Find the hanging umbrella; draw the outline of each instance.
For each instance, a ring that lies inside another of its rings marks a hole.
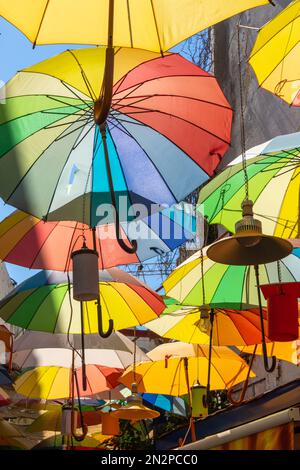
[[[24,350],[14,353],[14,365],[21,369],[31,368],[45,366],[49,366],[72,367],[72,350],[69,345],[69,349],[57,348],[49,348]],[[133,362],[133,355],[123,354],[119,351],[100,349],[89,349],[87,344],[85,344],[85,364],[99,364],[115,368],[125,368]],[[81,362],[81,354],[76,356],[75,361],[75,366],[78,367]],[[147,357],[141,350],[139,355],[142,361],[147,360]]]
[[[263,27],[259,30],[258,35],[250,56],[249,61],[253,68],[260,86],[284,100],[291,106],[300,106],[300,66],[299,62],[300,50],[300,0],[294,0],[283,10]]]
[[[24,436],[16,427],[11,424],[0,418],[0,450],[4,450],[4,448],[10,448],[22,450],[27,450],[31,448],[33,444],[31,443],[29,438]]]
[[[188,381],[190,386],[198,382],[199,383],[206,386],[208,375],[208,361],[209,349],[207,345],[194,347],[183,343],[167,343],[169,344],[159,346],[150,352],[149,357],[154,361],[137,364],[134,372],[132,366],[127,369],[119,380],[125,385],[129,387],[132,382],[136,382],[140,393],[157,393],[169,395],[180,396],[189,393],[189,387],[187,383],[186,371],[188,371]],[[229,388],[236,384],[246,379],[248,366],[239,356],[229,349],[224,347],[213,347],[211,366],[211,388],[216,390]],[[255,375],[251,373],[252,378]]]
[[[20,368],[55,365],[62,366],[72,362],[72,349],[81,350],[81,339],[80,335],[67,334],[56,334],[31,331],[27,331],[15,341],[14,346],[13,361],[14,365]],[[97,334],[90,334],[85,337],[85,357],[86,363],[98,363],[112,367],[119,368],[125,368],[133,362],[134,344],[125,336],[119,332],[115,332],[108,338],[103,339]],[[138,361],[142,361],[147,360],[147,356],[141,349],[136,346],[136,356]]]
[[[111,10],[113,15],[113,32],[112,45],[117,46],[125,46],[151,50],[159,52],[166,51],[176,44],[201,30],[250,8],[268,4],[268,0],[226,0],[215,0],[213,6],[209,0],[148,0],[137,3],[131,0],[119,0],[106,2],[89,0],[83,4],[78,1],[65,0],[61,1],[54,0],[39,2],[31,0],[23,0],[21,3],[17,0],[10,1],[0,0],[0,15],[21,30],[33,44],[47,44],[68,43],[104,45],[108,43],[108,24]]]
[[[15,382],[14,387],[16,392],[29,398],[50,399],[70,398],[72,394],[72,368],[52,366],[38,367],[27,371],[20,375]],[[80,396],[89,396],[114,388],[118,383],[117,379],[122,374],[123,370],[94,364],[87,364],[86,368],[87,388],[83,390],[81,377],[82,375],[82,368],[76,369],[78,386],[78,392]]]
[[[286,238],[299,238],[299,183],[300,173],[299,164],[300,132],[277,137],[246,152],[247,172],[249,183],[249,191],[254,202],[255,217],[263,222],[265,233]],[[223,171],[204,187],[200,192],[198,208],[206,217],[210,224],[218,223],[223,225],[231,232],[235,232],[235,224],[241,216],[241,203],[244,198],[244,176],[242,158],[238,157]]]
[[[275,356],[279,359],[286,361],[298,366],[300,357],[300,350],[299,346],[300,346],[299,340],[289,342],[275,342],[267,344],[267,348],[268,356]],[[257,345],[256,349],[252,346],[247,346],[239,347],[241,353],[254,354],[258,355],[262,355],[263,353],[261,345]]]
[[[237,310],[214,308],[214,323],[212,337],[212,344],[216,346],[247,345],[253,345],[261,342],[260,318],[258,309]],[[190,306],[183,307],[177,304],[177,310],[167,313],[162,314],[160,318],[147,323],[145,326],[160,336],[188,343],[197,344],[209,344],[209,337],[210,325],[203,324],[203,320],[201,320],[201,312],[199,308]],[[264,308],[264,325],[267,330],[267,312]],[[270,341],[267,337],[265,341]]]
[[[61,432],[62,426],[62,407],[60,407],[56,410],[47,411],[37,418],[32,424],[27,427],[27,432],[32,433],[47,431]],[[101,413],[94,411],[83,411],[84,421],[87,426],[93,426],[101,423]],[[78,428],[82,426],[80,422],[79,418],[76,427]]]
[[[166,395],[158,394],[142,393],[142,400],[156,407],[166,411],[173,414],[185,417],[189,416],[188,415],[188,409],[187,402],[183,399],[179,397],[170,396]]]
[[[241,310],[254,308],[258,305],[255,274],[253,266],[238,266],[226,265],[214,262],[205,255],[209,247],[208,247],[203,250],[203,269],[205,289],[205,296],[203,296],[202,281],[201,251],[195,253],[183,263],[175,269],[163,284],[167,295],[179,301],[181,304],[191,306],[201,306],[206,303],[215,308]],[[290,255],[280,261],[266,264],[260,266],[261,285],[270,283],[299,281],[300,277],[300,261],[297,250]],[[264,305],[267,304],[263,298]]]
[[[26,280],[14,289],[9,295],[0,301],[0,316],[9,323],[30,330],[58,333],[81,333],[81,325],[83,320],[83,332],[88,333],[98,333],[98,310],[95,301],[83,302],[83,310],[80,309],[80,303],[74,300],[72,294],[72,284],[69,290],[69,279],[68,274],[48,271],[43,271]],[[112,318],[114,321],[114,329],[118,330],[144,323],[154,318],[164,310],[164,304],[162,298],[144,284],[128,274],[116,268],[112,268],[106,271],[100,272],[100,299],[102,310],[104,329]]]
[[[115,49],[115,68],[112,100],[104,128],[99,125],[99,96],[105,60],[105,50],[101,48],[68,51],[19,72],[6,86],[6,104],[1,107],[0,142],[0,195],[7,203],[45,220],[74,220],[83,222],[92,227],[116,221],[116,230],[119,237],[119,222],[132,220],[140,213],[141,217],[182,200],[211,176],[230,142],[232,110],[215,79],[209,74],[177,54],[155,59],[153,53],[131,49]]]
[[[70,252],[81,248],[83,235],[86,240],[87,246],[93,246],[93,232],[87,225],[70,221],[45,222],[20,211],[16,211],[0,223],[0,260],[34,269],[52,269],[62,271],[72,270],[72,263]],[[114,224],[106,225],[100,225],[96,227],[96,247],[99,254],[99,270],[114,266],[135,263],[141,263],[145,260],[167,252],[176,248],[194,237],[196,221],[192,211],[192,206],[186,203],[181,206],[177,205],[152,215],[146,219],[121,224],[121,236],[129,247],[129,239],[139,239],[138,247],[136,253],[128,253],[120,248],[115,235],[116,231]]]

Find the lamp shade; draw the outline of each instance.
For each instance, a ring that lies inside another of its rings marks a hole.
[[[283,283],[269,284],[261,286],[260,287],[264,296],[267,300],[268,314],[268,336],[271,341],[292,341],[298,339],[298,299],[300,296],[300,282],[293,282],[291,283]]]
[[[288,240],[262,234],[258,236],[257,233],[245,232],[224,239],[215,243],[208,248],[207,255],[210,259],[221,264],[236,265],[256,265],[270,263],[281,259],[289,255],[293,249],[292,245]],[[253,240],[253,244],[251,244],[251,239]]]

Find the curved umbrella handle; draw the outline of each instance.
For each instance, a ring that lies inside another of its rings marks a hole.
[[[100,299],[97,300],[97,304],[98,324],[98,332],[101,338],[108,338],[112,333],[114,328],[114,324],[112,319],[109,319],[109,322],[108,329],[106,332],[103,330],[102,311],[101,305],[100,303]]]
[[[106,167],[112,205],[115,211],[116,238],[119,245],[123,250],[130,254],[134,254],[137,250],[137,244],[136,240],[132,240],[129,246],[125,243],[120,234],[120,221],[119,214],[117,206],[116,195],[114,190],[113,181],[109,159],[106,137],[106,124],[104,123],[99,126],[102,138]]]
[[[276,366],[276,357],[272,355],[272,361],[270,366],[269,367],[268,358],[266,345],[264,327],[263,310],[262,305],[260,288],[259,275],[259,269],[258,264],[254,266],[256,280],[257,284],[257,291],[259,306],[260,322],[261,326],[262,342],[263,358],[265,371],[269,373],[274,371],[274,370]]]
[[[234,406],[239,406],[244,400],[248,385],[250,374],[253,364],[257,348],[257,345],[255,345],[252,355],[251,360],[249,365],[246,379],[244,382],[241,394],[238,400],[234,400],[232,397],[233,389],[233,385],[227,392],[227,398],[230,403]]]

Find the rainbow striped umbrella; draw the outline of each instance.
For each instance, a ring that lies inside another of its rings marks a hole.
[[[30,330],[58,333],[72,333],[77,334],[81,333],[81,316],[80,303],[73,299],[72,285],[68,283],[72,281],[72,276],[65,273],[46,271],[41,272],[26,280],[14,289],[10,294],[0,301],[0,317],[9,323]],[[104,329],[108,326],[109,319],[113,319],[115,331],[142,324],[155,318],[164,310],[164,304],[162,298],[152,290],[132,276],[115,267],[99,273],[100,280],[99,287],[100,299]],[[83,320],[85,333],[98,333],[98,312],[96,302],[83,302]]]

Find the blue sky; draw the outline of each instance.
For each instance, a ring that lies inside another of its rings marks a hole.
[[[78,48],[78,45],[63,45],[37,46],[34,50],[31,44],[23,34],[3,19],[0,17],[0,54],[1,58],[0,71],[0,84],[7,81],[18,71],[33,64],[46,59],[69,48]],[[19,282],[34,274],[36,271],[9,264],[7,262],[7,267],[10,275],[13,279]],[[0,198],[0,221],[11,213],[14,209],[7,205],[6,206]],[[151,277],[149,281],[156,288],[160,283],[160,278]],[[181,52],[182,46],[180,45],[173,49],[175,52]]]

